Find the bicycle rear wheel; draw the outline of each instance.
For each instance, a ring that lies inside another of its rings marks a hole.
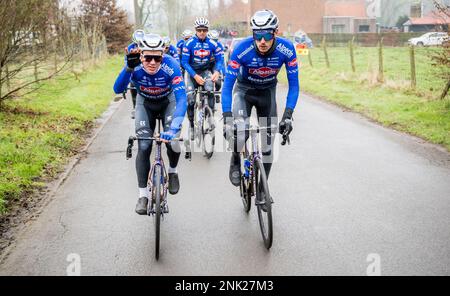
[[[256,202],[258,214],[258,218],[260,226],[261,232],[264,242],[265,247],[270,250],[273,240],[272,212],[272,202],[270,196],[267,179],[263,165],[261,160],[257,159],[254,164],[255,183],[256,195]]]
[[[214,152],[215,140],[215,126],[213,113],[209,106],[206,106],[204,110],[204,117],[202,123],[202,132],[203,152],[206,158],[210,159],[212,156]]]
[[[154,175],[152,193],[152,197],[153,197],[155,201],[154,205],[155,217],[155,257],[157,261],[159,259],[160,241],[160,224],[162,212],[161,209],[161,176],[162,174],[161,169],[162,169],[160,165],[156,165],[154,169]]]

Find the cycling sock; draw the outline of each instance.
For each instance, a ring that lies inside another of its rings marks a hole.
[[[148,199],[149,193],[147,186],[146,188],[139,188],[139,198],[142,197],[147,197]]]
[[[177,167],[173,168],[169,166],[168,171],[169,174],[175,173],[179,173],[177,171]]]

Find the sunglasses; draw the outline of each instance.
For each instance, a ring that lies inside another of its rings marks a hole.
[[[273,31],[256,31],[252,33],[255,40],[260,41],[263,39],[266,41],[270,41],[274,39],[275,35]]]
[[[154,55],[145,55],[144,58],[145,62],[150,63],[153,59],[156,63],[160,63],[162,61],[163,57],[164,56]]]
[[[196,29],[196,31],[200,33],[204,33],[208,32],[208,29]]]

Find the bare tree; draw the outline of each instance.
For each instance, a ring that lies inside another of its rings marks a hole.
[[[42,65],[48,64],[48,57],[51,51],[55,56],[58,49],[56,45],[60,44],[59,39],[62,35],[58,35],[58,30],[62,32],[68,31],[62,28],[64,15],[59,12],[57,0],[21,0],[17,1],[9,0],[2,0],[2,5],[0,5],[0,109],[4,100],[12,98],[19,93],[28,93],[36,90],[39,86],[39,82],[50,79],[63,70],[72,56],[69,54],[65,56],[65,62],[61,67],[56,66],[53,70],[49,70],[38,72]],[[30,75],[30,72],[35,74]]]

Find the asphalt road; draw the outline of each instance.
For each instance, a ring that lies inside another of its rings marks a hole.
[[[124,152],[127,138],[133,131],[133,123],[129,116],[131,103],[125,100],[90,147],[87,156],[78,164],[39,217],[22,232],[0,267],[0,275],[65,275],[71,259],[70,254],[79,254],[82,275],[365,275],[376,257],[381,275],[450,275],[450,155],[442,149],[416,138],[383,128],[358,115],[302,95],[296,114],[291,146],[282,147],[269,182],[274,201],[274,243],[270,252],[263,247],[255,209],[248,215],[243,212],[238,190],[228,182],[229,153],[217,152],[210,161],[196,153],[191,163],[182,159],[179,168],[181,184],[180,193],[169,200],[170,213],[162,224],[161,259],[157,262],[154,258],[154,230],[152,218],[134,214],[134,208],[138,193],[133,160],[125,160]],[[279,96],[283,106],[286,88],[280,87]]]

